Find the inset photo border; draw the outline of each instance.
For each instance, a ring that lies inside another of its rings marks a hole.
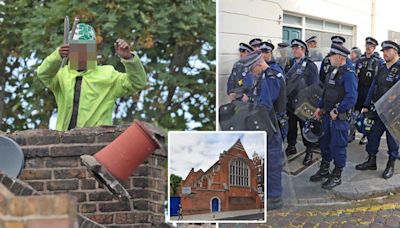
[[[267,135],[262,131],[233,131],[229,132],[217,131],[169,131],[168,136],[168,211],[165,222],[180,223],[211,223],[215,222],[232,223],[265,223],[267,216],[266,204],[264,200],[266,196],[266,183],[267,169],[266,165]]]

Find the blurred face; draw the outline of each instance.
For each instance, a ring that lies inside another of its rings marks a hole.
[[[386,62],[390,62],[394,60],[397,56],[398,58],[398,54],[397,50],[396,50],[392,48],[385,48],[383,51],[383,55],[384,59]]]
[[[316,48],[317,47],[317,43],[315,42],[309,42],[308,44],[307,42],[307,47],[310,48]]]
[[[263,71],[264,71],[265,67],[266,64],[264,60],[260,60],[258,61],[254,64],[252,66],[250,70],[254,75],[259,76],[260,76]]]
[[[296,46],[292,48],[292,53],[294,58],[298,59],[303,57],[305,54],[305,49],[302,47],[298,47]]]
[[[77,40],[79,41],[71,40],[70,43],[69,59],[70,63],[70,68],[76,70],[85,70],[94,69],[96,64],[96,42],[94,41],[83,41]]]
[[[372,54],[374,51],[376,47],[375,45],[368,43],[365,45],[366,50],[365,48],[366,55],[367,54]]]
[[[280,49],[279,52],[280,56],[283,57],[287,57],[288,56],[288,52],[287,49]]]
[[[272,58],[272,52],[266,51],[262,51],[261,54],[263,59],[267,62],[269,62]]]
[[[350,55],[351,60],[354,60],[358,58],[358,56],[356,52],[354,51],[352,51]]]
[[[245,50],[241,50],[239,51],[240,53],[240,58],[243,58],[247,56],[248,54],[249,53]]]
[[[260,50],[259,46],[260,48],[260,44],[255,44],[257,45],[252,45],[252,47],[256,52],[256,50]]]
[[[343,65],[343,61],[345,61],[345,57],[342,56],[338,54],[334,54],[329,57],[329,58],[331,65],[335,67],[339,67]]]

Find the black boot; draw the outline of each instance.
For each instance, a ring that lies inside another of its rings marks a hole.
[[[297,152],[295,145],[288,145],[285,151],[286,152],[286,156],[288,156],[296,154]]]
[[[330,162],[322,160],[321,163],[319,170],[313,175],[310,177],[310,181],[313,182],[317,182],[323,180],[323,178],[328,178],[330,174],[329,172],[329,168]]]
[[[382,176],[384,179],[388,179],[392,177],[394,173],[394,168],[395,160],[397,160],[393,157],[389,156],[389,159],[387,163],[386,168],[383,173]]]
[[[369,155],[368,160],[366,162],[356,165],[356,169],[359,170],[377,170],[376,159],[376,155]]]
[[[337,186],[341,184],[341,174],[343,169],[335,167],[331,174],[326,182],[323,183],[321,187],[324,189],[330,190]]]
[[[307,166],[311,165],[313,157],[313,152],[311,147],[307,147],[304,159],[303,161],[303,165]]]
[[[283,206],[283,202],[281,197],[277,198],[271,198],[273,199],[268,198],[267,201],[267,211],[277,210],[282,208]]]

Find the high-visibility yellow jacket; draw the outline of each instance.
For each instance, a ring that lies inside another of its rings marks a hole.
[[[142,89],[146,84],[146,74],[142,65],[139,59],[136,55],[130,60],[120,59],[125,67],[127,73],[122,73],[115,70],[112,65],[97,66],[93,69],[81,72],[70,69],[69,65],[65,65],[61,70],[60,67],[62,60],[57,48],[53,53],[44,60],[37,70],[37,76],[44,84],[54,94],[57,105],[58,111],[56,129],[62,131],[67,131],[71,120],[76,77],[82,75],[82,81],[76,128],[91,127],[102,125],[112,125],[112,115],[114,108],[116,99],[122,96],[126,96]]]

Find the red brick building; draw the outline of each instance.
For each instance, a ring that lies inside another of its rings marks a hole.
[[[197,214],[224,211],[238,210],[255,209],[260,208],[261,202],[257,190],[257,169],[253,161],[248,156],[239,138],[232,147],[220,154],[219,159],[206,171],[201,170],[196,171],[192,168],[186,178],[182,182],[180,190],[181,202],[183,211],[183,215]]]

